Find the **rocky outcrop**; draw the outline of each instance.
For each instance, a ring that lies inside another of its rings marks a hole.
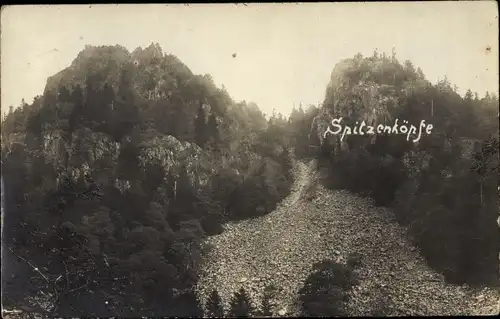
[[[121,75],[121,71],[127,63],[131,63],[131,55],[126,48],[118,45],[114,46],[93,46],[87,45],[79,54],[69,67],[48,78],[44,93],[56,91],[62,82],[68,87],[72,87],[79,85],[83,88],[86,83],[87,77],[99,74],[104,76],[92,78],[93,85],[97,85],[101,86],[105,83],[112,84],[116,90],[116,85],[119,81]],[[90,70],[90,72],[85,71]]]
[[[26,135],[25,133],[13,133],[11,134],[2,134],[1,142],[2,152],[2,157],[6,156],[8,154],[12,151],[13,146],[16,144],[22,145],[26,145],[24,143]]]
[[[174,136],[157,136],[150,140],[144,142],[140,144],[141,151],[140,160],[142,167],[148,163],[158,163],[163,167],[166,172],[170,171],[175,174],[180,167],[181,163],[186,164],[187,172],[192,184],[203,186],[208,182],[211,175],[216,172],[216,167],[210,164],[211,162],[208,157],[199,146],[193,143],[179,141]]]
[[[53,166],[58,175],[63,174],[71,177],[75,180],[90,174],[97,169],[102,170],[105,163],[111,164],[110,171],[97,174],[98,182],[106,183],[113,173],[114,167],[113,163],[117,163],[120,152],[121,145],[130,139],[126,136],[122,142],[116,142],[107,134],[93,131],[88,128],[79,128],[70,136],[64,136],[62,132],[58,130],[46,131],[43,135],[40,149],[36,151],[43,155],[47,162]],[[139,162],[142,168],[149,164],[160,164],[165,172],[170,172],[177,176],[182,163],[186,164],[187,173],[192,185],[205,186],[212,175],[216,173],[217,167],[205,152],[194,143],[182,142],[172,136],[167,135],[161,136],[157,135],[144,141],[137,146],[140,150]],[[25,134],[5,134],[2,139],[2,149],[5,157],[16,144],[25,148]],[[122,190],[130,188],[130,181],[122,180],[115,180],[114,185]]]

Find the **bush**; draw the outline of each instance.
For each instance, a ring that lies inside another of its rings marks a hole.
[[[299,293],[299,298],[302,310],[302,315],[307,316],[347,316],[347,303],[349,300],[349,292],[352,287],[357,284],[357,280],[351,268],[347,266],[330,261],[325,261],[314,265],[314,269],[313,274],[309,275]]]

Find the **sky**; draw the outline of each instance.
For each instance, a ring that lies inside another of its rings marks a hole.
[[[332,69],[341,59],[353,57],[357,52],[370,56],[376,50],[390,54],[394,47],[399,61],[411,60],[416,67],[421,67],[428,80],[434,83],[446,75],[451,83],[457,85],[462,95],[469,88],[482,96],[486,91],[498,92],[498,7],[495,1],[450,2],[322,3],[294,4],[200,4],[196,5],[160,4],[3,6],[1,14],[1,99],[2,113],[8,110],[9,105],[19,106],[22,98],[29,104],[36,95],[42,95],[48,77],[69,66],[85,45],[121,45],[132,51],[139,46],[146,47],[153,42],[159,43],[164,52],[176,55],[196,74],[211,74],[217,86],[224,85],[234,100],[255,101],[265,113],[270,114],[274,109],[285,115],[301,103],[305,106],[322,102]]]

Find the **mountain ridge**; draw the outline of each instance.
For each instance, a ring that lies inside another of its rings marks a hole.
[[[41,303],[48,314],[66,316],[202,316],[202,301],[193,294],[195,286],[204,286],[201,298],[207,297],[210,289],[220,287],[225,305],[233,304],[232,294],[243,285],[259,300],[266,280],[284,286],[278,299],[278,315],[320,310],[336,311],[337,302],[350,298],[347,314],[468,314],[483,312],[473,299],[477,296],[489,308],[495,301],[497,291],[470,289],[447,283],[437,272],[460,281],[470,274],[492,278],[497,246],[492,221],[498,211],[494,173],[495,140],[491,136],[496,124],[489,116],[497,100],[495,96],[462,99],[445,80],[433,86],[411,64],[383,55],[342,60],[333,70],[322,107],[294,110],[289,119],[274,113],[268,120],[253,102],[235,102],[224,88],[217,87],[209,75],[196,75],[175,56],[164,54],[157,44],[130,52],[120,46],[86,47],[67,68],[48,79],[44,95],[12,111],[2,123],[2,181],[5,180],[6,240],[9,248],[45,274],[43,278],[27,275],[9,283],[10,304]],[[326,128],[337,115],[352,121],[363,119],[385,122],[395,118],[432,119],[437,129],[418,144],[405,143],[402,136],[380,136],[365,140],[349,136],[340,144],[338,136],[322,137]],[[338,274],[355,274],[360,281],[351,288],[344,282],[324,296],[305,291],[324,287],[305,287],[318,280],[329,284]],[[214,243],[212,251],[212,266],[204,263],[203,252]],[[349,262],[357,252],[360,264],[351,271]],[[481,141],[464,150],[462,139]],[[377,303],[386,303],[387,310],[373,309]],[[300,309],[304,300],[309,301],[308,309]],[[379,299],[388,293],[393,300]],[[420,292],[428,299],[417,299]]]

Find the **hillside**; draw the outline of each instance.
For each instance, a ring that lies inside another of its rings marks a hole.
[[[222,234],[210,237],[207,241],[213,248],[208,254],[203,276],[199,283],[200,294],[206,298],[212,289],[217,288],[228,310],[232,295],[242,287],[247,290],[255,306],[262,309],[260,303],[265,286],[272,285],[277,289],[274,311],[274,315],[301,315],[297,307],[300,288],[313,269],[313,265],[324,260],[333,260],[345,264],[353,252],[358,255],[360,265],[354,269],[360,281],[352,290],[348,308],[348,316],[365,316],[376,315],[377,307],[387,306],[383,315],[402,316],[408,315],[425,316],[494,314],[499,312],[500,291],[488,289],[482,290],[447,284],[442,277],[428,267],[415,246],[408,242],[406,229],[397,225],[388,209],[374,207],[370,200],[344,191],[327,190],[319,184],[314,162],[304,163],[298,161],[296,172],[297,178],[290,194],[275,211],[264,217],[225,226],[225,230]]]
[[[44,93],[30,104],[24,103],[9,113],[2,123],[2,178],[5,188],[4,248],[11,250],[9,269],[18,270],[15,279],[9,273],[5,277],[4,304],[10,307],[21,307],[50,315],[71,316],[89,315],[104,316],[120,314],[124,316],[159,315],[181,315],[187,308],[190,316],[196,314],[197,302],[190,290],[197,280],[202,237],[220,232],[223,222],[268,214],[289,191],[291,160],[284,119],[278,114],[268,120],[254,103],[234,102],[224,89],[217,88],[209,75],[195,75],[175,56],[163,53],[158,45],[153,44],[144,49],[138,48],[131,53],[120,46],[87,46],[68,67],[48,79]],[[184,307],[173,312],[171,305],[183,303]]]
[[[448,282],[483,284],[499,281],[498,252],[500,248],[500,232],[496,224],[499,213],[498,168],[498,129],[498,96],[489,92],[482,98],[468,90],[463,98],[457,93],[457,89],[445,77],[436,84],[429,83],[421,70],[409,61],[399,62],[394,51],[391,57],[375,51],[373,55],[365,57],[359,54],[336,64],[327,88],[323,105],[315,122],[328,124],[314,127],[323,136],[329,124],[327,119],[343,117],[343,130],[363,121],[375,128],[379,125],[391,127],[391,133],[373,134],[347,134],[341,142],[341,135],[329,134],[321,146],[320,166],[330,171],[324,179],[325,186],[335,189],[345,189],[374,199],[377,205],[394,208],[394,217],[402,225],[409,228],[412,240],[421,250],[428,263],[437,271],[444,274]],[[432,124],[431,133],[421,135],[420,140],[414,140],[417,134],[408,137],[403,131],[404,120],[407,127]]]

